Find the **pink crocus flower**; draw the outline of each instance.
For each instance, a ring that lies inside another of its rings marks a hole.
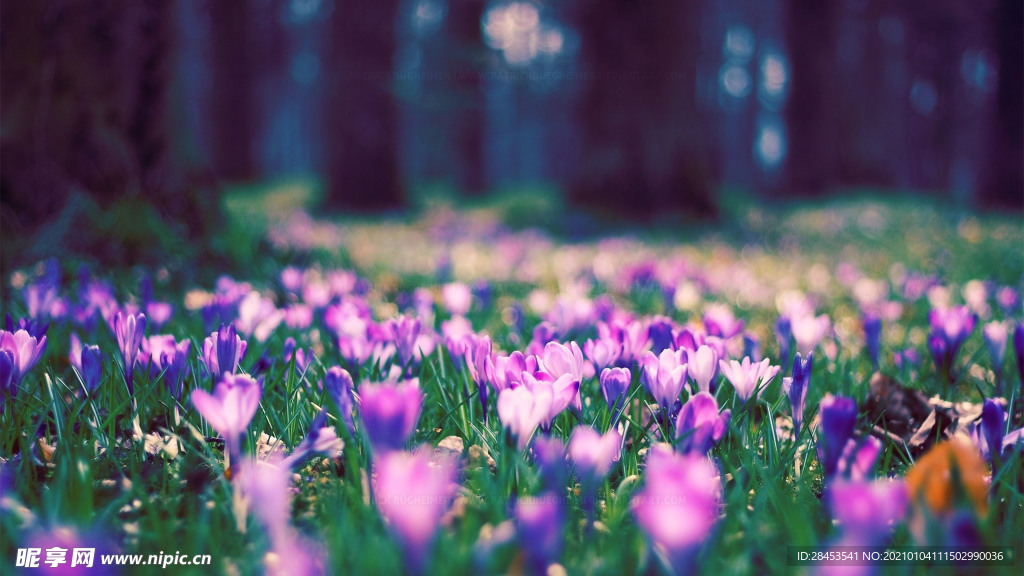
[[[602,480],[609,472],[613,463],[619,460],[622,441],[622,436],[615,428],[611,429],[603,435],[588,426],[578,426],[573,431],[568,448],[569,457],[575,464],[577,472],[585,483]]]
[[[359,412],[364,429],[375,451],[382,452],[402,449],[415,430],[422,408],[424,395],[420,388],[418,378],[401,383],[389,382],[380,384],[364,383],[359,388],[360,401]]]
[[[248,337],[253,337],[259,342],[265,342],[284,319],[285,313],[277,308],[269,298],[262,298],[258,292],[252,290],[240,302],[238,308],[238,317],[234,324],[238,331]]]
[[[671,411],[679,398],[686,381],[688,369],[688,365],[681,360],[682,352],[665,349],[656,357],[653,352],[646,352],[643,356],[641,364],[643,369],[641,380],[664,411]]]
[[[455,477],[456,469],[447,459],[437,463],[431,461],[431,451],[426,447],[412,453],[397,451],[382,456],[374,465],[376,481],[372,491],[378,509],[387,522],[389,529],[399,541],[405,554],[407,569],[418,574],[425,569],[429,560],[430,546],[441,519],[448,508],[456,490]]]
[[[688,375],[697,386],[698,390],[704,392],[711,392],[711,383],[717,375],[719,364],[719,360],[720,354],[710,346],[706,345],[702,345],[694,352],[687,352],[687,357]]]
[[[698,454],[678,455],[666,448],[659,446],[652,449],[648,456],[643,490],[634,497],[632,504],[633,515],[641,529],[661,552],[671,571],[675,573],[687,573],[700,546],[711,534],[717,522],[722,502],[722,488],[718,470],[709,460]]]
[[[546,431],[550,429],[555,418],[573,403],[578,396],[580,382],[573,379],[572,374],[564,374],[556,378],[542,370],[532,374],[528,372],[523,372],[523,386],[536,393],[541,390],[550,389],[552,400],[547,413],[540,423],[541,428]]]
[[[442,299],[445,307],[451,315],[459,316],[463,316],[468,313],[472,305],[473,294],[469,286],[463,283],[450,283],[443,286],[442,291]]]
[[[190,397],[194,406],[213,428],[223,436],[231,457],[239,456],[241,451],[240,437],[246,430],[258,410],[261,396],[261,388],[259,383],[248,375],[233,375],[226,372],[214,387],[212,394],[202,389],[193,390]]]
[[[727,363],[723,359],[719,363],[722,375],[732,383],[740,400],[746,402],[756,391],[759,396],[779,372],[781,366],[772,366],[769,359],[765,358],[760,362],[752,363],[750,357],[744,357],[742,362],[731,360]]]
[[[522,385],[518,387],[506,389],[500,392],[497,402],[497,409],[499,418],[502,424],[516,439],[520,450],[525,449],[537,428],[548,416],[553,400],[553,389],[549,386],[540,386],[535,390]]]
[[[810,354],[824,338],[831,329],[831,323],[828,316],[823,314],[818,316],[808,315],[799,315],[791,318],[791,324],[792,334],[797,346],[797,351],[805,355]]]
[[[142,314],[135,315],[117,311],[112,323],[113,329],[122,355],[125,380],[130,393],[134,393],[133,384],[133,378],[135,362],[144,337],[146,325],[146,316]]]
[[[0,348],[8,352],[11,357],[13,367],[11,377],[12,385],[17,385],[26,373],[31,370],[40,359],[45,351],[47,343],[46,335],[39,339],[31,335],[25,330],[19,330],[12,332],[0,330]]]

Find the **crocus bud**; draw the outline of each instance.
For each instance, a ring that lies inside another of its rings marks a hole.
[[[102,374],[102,355],[99,347],[95,345],[83,347],[80,358],[82,383],[89,395],[94,394],[99,385]]]
[[[218,379],[223,373],[235,373],[241,360],[244,356],[248,344],[238,336],[233,325],[222,326],[220,330],[214,332],[204,340],[203,353],[203,361],[211,375]]]
[[[842,452],[854,430],[857,418],[857,407],[855,401],[851,398],[827,394],[820,402],[820,433],[818,437],[818,453],[825,476],[828,480],[835,475]]]
[[[608,407],[616,416],[622,410],[632,379],[629,369],[625,368],[606,368],[601,372],[599,380],[602,394]]]
[[[135,361],[143,340],[146,326],[146,316],[142,314],[135,315],[118,312],[114,320],[113,326],[122,356],[126,383],[130,393],[134,395],[133,380]]]
[[[792,377],[783,379],[783,389],[790,402],[794,427],[794,438],[798,438],[801,429],[813,363],[813,355],[808,355],[807,360],[803,362],[799,352],[794,359]]]
[[[1013,339],[1013,347],[1015,355],[1017,359],[1017,363],[1020,380],[1024,387],[1024,324],[1018,324],[1014,330]]]
[[[984,400],[981,418],[981,425],[984,436],[989,449],[989,456],[993,462],[999,461],[996,457],[1001,451],[1005,434],[1005,421],[1006,413],[1001,403],[991,399]]]
[[[16,385],[13,381],[12,377],[14,372],[14,362],[11,354],[6,350],[0,348],[0,409],[1,411],[9,396],[13,398]]]
[[[350,434],[354,436],[355,430],[352,416],[353,406],[353,380],[349,373],[338,365],[327,370],[322,386],[326,390],[328,395],[334,402]]]
[[[882,325],[880,317],[875,314],[869,313],[864,316],[863,323],[863,327],[865,335],[865,345],[872,363],[873,368],[877,371],[879,366],[879,353]]]

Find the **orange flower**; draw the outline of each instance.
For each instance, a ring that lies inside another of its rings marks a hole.
[[[965,493],[978,514],[984,516],[988,509],[988,491],[987,468],[983,459],[975,447],[965,439],[956,438],[937,444],[917,461],[905,476],[910,489],[912,501],[917,505],[923,501],[932,515],[942,516],[954,509],[956,496]],[[959,487],[954,482],[954,469],[959,477]]]

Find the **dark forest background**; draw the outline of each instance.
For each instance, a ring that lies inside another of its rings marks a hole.
[[[5,235],[20,234],[61,216],[70,198],[85,197],[102,210],[128,197],[197,231],[216,225],[217,193],[225,183],[254,182],[297,174],[323,177],[328,210],[365,212],[402,208],[414,186],[434,183],[468,198],[535,184],[558,187],[573,204],[639,215],[675,211],[698,217],[715,215],[722,187],[743,189],[767,198],[816,197],[849,187],[918,190],[970,207],[1021,207],[1024,202],[1024,3],[1019,0],[650,0],[479,1],[475,0],[6,0],[0,4],[0,187]]]

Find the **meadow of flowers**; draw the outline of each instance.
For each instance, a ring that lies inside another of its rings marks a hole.
[[[790,566],[787,546],[851,545],[1021,546],[1024,523],[1022,258],[1024,235],[1020,221],[862,203],[847,207],[743,213],[735,231],[702,230],[691,236],[631,231],[573,237],[529,227],[510,228],[493,215],[437,209],[414,221],[330,223],[301,214],[266,223],[242,272],[184,286],[169,268],[110,270],[58,258],[4,273],[6,327],[0,334],[0,568],[12,574],[17,548],[94,546],[97,552],[211,554],[213,567],[170,566],[172,573],[276,574],[417,573],[697,573],[762,574],[833,570]],[[886,569],[902,574],[936,570],[920,564]],[[121,567],[122,573],[152,573],[152,567]],[[870,574],[880,568],[861,566],[842,570]]]

